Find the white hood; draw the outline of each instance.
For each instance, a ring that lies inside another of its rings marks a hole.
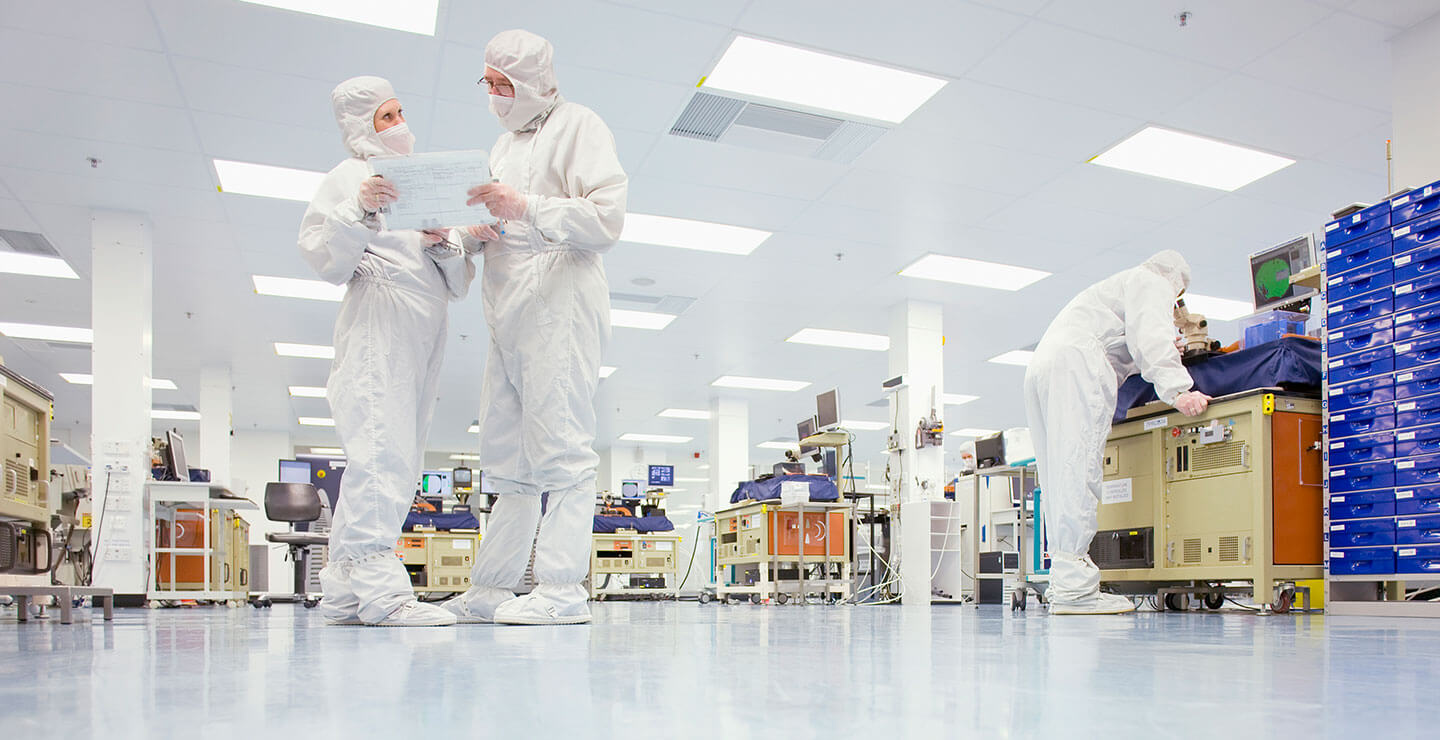
[[[364,159],[374,156],[390,155],[394,153],[384,145],[374,127],[374,115],[378,108],[387,101],[397,97],[389,80],[373,76],[360,76],[343,81],[331,92],[332,106],[346,149],[354,156]]]
[[[1147,259],[1141,266],[1159,275],[1167,280],[1174,288],[1177,297],[1187,290],[1190,282],[1190,268],[1184,257],[1174,250],[1164,250]]]
[[[485,64],[500,72],[509,79],[515,90],[514,102],[509,111],[497,117],[507,131],[524,131],[538,123],[559,101],[558,86],[553,67],[554,47],[544,38],[525,30],[508,30],[500,33],[490,40],[485,49]]]

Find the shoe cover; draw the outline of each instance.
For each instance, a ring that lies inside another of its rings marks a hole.
[[[530,594],[503,603],[495,610],[494,621],[501,624],[530,625],[582,624],[590,622],[592,618],[588,606],[586,594],[582,585],[575,584],[566,586],[540,585]]]
[[[433,604],[422,603],[417,600],[412,600],[402,605],[380,621],[366,624],[381,627],[405,627],[448,626],[456,624],[456,618],[454,614]]]
[[[443,608],[456,616],[459,623],[466,624],[485,624],[493,622],[497,607],[516,598],[513,592],[500,588],[477,586],[443,603]]]
[[[1119,614],[1132,612],[1136,609],[1136,605],[1126,597],[1114,594],[1096,592],[1092,596],[1075,601],[1051,602],[1049,610],[1051,614],[1058,615],[1085,614]]]

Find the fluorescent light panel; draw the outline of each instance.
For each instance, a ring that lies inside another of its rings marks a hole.
[[[806,328],[797,332],[786,340],[787,342],[822,346],[875,351],[888,351],[890,344],[889,337],[884,335],[814,328]]]
[[[928,254],[900,271],[901,276],[1010,291],[1020,290],[1050,275],[1049,272],[1028,268],[938,254]]]
[[[1146,128],[1090,160],[1094,164],[1146,175],[1227,191],[1233,191],[1291,165],[1296,160],[1192,134],[1152,126]]]
[[[460,461],[478,461],[481,457],[476,454],[451,454],[448,459]]]
[[[289,386],[288,390],[290,396],[300,398],[327,398],[327,389],[323,387],[297,386]]]
[[[478,424],[472,424],[467,430],[468,433],[474,434],[478,434],[480,430]]]
[[[635,433],[626,433],[619,436],[620,441],[650,443],[677,444],[693,441],[693,437],[685,436]]]
[[[946,80],[763,40],[741,36],[734,40],[703,84],[703,88],[725,91],[895,124],[899,124],[946,85]]]
[[[435,32],[439,0],[405,0],[401,2],[389,2],[346,0],[240,0],[247,3],[423,35],[433,36]]]
[[[690,409],[668,408],[658,413],[657,416],[665,418],[687,419],[694,420],[707,420],[711,418],[710,412],[706,410]]]
[[[304,202],[311,201],[326,173],[251,163],[214,159],[213,164],[220,182],[220,190],[225,193],[266,197]]]
[[[298,424],[306,426],[335,427],[334,418],[318,417],[307,417],[303,416],[298,418]]]
[[[979,428],[963,428],[953,431],[951,436],[968,437],[978,437],[991,435],[997,433],[998,430]]]
[[[78,276],[65,260],[56,257],[9,251],[0,251],[0,273],[4,273],[30,276],[78,279]]]
[[[716,379],[711,385],[715,387],[720,387],[753,390],[797,391],[809,386],[810,382],[767,378],[725,375]]]
[[[618,368],[610,366],[601,366],[599,372],[599,378],[604,379],[609,377],[615,373]]]
[[[201,414],[196,411],[169,409],[152,409],[151,414],[152,419],[159,420],[198,421],[201,419]]]
[[[1028,366],[1034,353],[1033,351],[1023,350],[1013,350],[990,358],[989,362],[999,364],[1022,366]]]
[[[676,317],[674,314],[618,309],[611,309],[611,322],[613,327],[653,330],[661,330],[668,326]]]
[[[673,480],[678,483],[708,483],[710,479],[705,478],[681,477],[677,477]]]
[[[697,465],[696,469],[699,470],[705,471],[710,469],[710,465],[708,464]]]
[[[345,454],[342,448],[329,447],[310,447],[310,454],[321,455],[326,455],[341,456]]]
[[[846,429],[862,431],[872,431],[885,430],[890,428],[889,422],[876,421],[841,420],[840,426]]]
[[[798,449],[799,444],[781,441],[766,441],[757,445],[758,448],[776,450],[787,450]]]
[[[46,325],[11,322],[0,322],[0,334],[13,339],[27,339],[67,343],[86,344],[93,344],[93,331],[89,328]]]
[[[1187,308],[1211,320],[1225,321],[1237,319],[1254,313],[1254,305],[1249,301],[1235,300],[1196,294],[1186,293],[1183,297]]]
[[[620,241],[744,256],[751,253],[771,236],[772,232],[737,226],[663,216],[629,213],[626,217]]]
[[[93,385],[93,374],[71,373],[59,373],[60,377],[70,383],[80,385]],[[170,379],[151,379],[150,384],[152,390],[178,390],[177,385]]]
[[[942,395],[942,403],[945,405],[962,405],[973,401],[978,400],[979,396],[965,394],[951,393],[946,393]]]
[[[323,281],[272,276],[252,275],[252,280],[256,294],[264,295],[336,302],[343,300],[347,287],[343,285],[338,286]]]
[[[333,346],[316,345],[274,342],[276,354],[283,357],[291,357],[317,359],[334,359],[334,350]]]

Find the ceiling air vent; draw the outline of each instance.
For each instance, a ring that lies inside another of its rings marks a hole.
[[[10,251],[26,254],[53,257],[61,256],[52,244],[41,234],[28,232],[0,229],[0,249],[6,248]]]
[[[706,92],[697,92],[670,130],[672,135],[842,163],[852,162],[890,129],[882,126],[796,110],[775,105],[756,103]]]

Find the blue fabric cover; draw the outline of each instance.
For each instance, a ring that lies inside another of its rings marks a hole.
[[[820,475],[788,475],[775,477],[762,481],[754,481],[742,482],[732,495],[731,504],[738,503],[748,499],[758,501],[779,500],[782,482],[809,482],[810,501],[835,501],[839,499],[839,492],[834,482],[827,477]]]
[[[444,531],[455,529],[479,529],[479,522],[473,512],[463,512],[444,514],[412,512],[408,514],[403,527],[404,531],[413,531],[417,526],[432,527],[437,530]]]
[[[613,533],[620,529],[633,529],[641,533],[674,531],[674,524],[665,515],[655,515],[644,517],[607,516],[596,515],[594,518],[593,533]]]
[[[1317,340],[1289,337],[1220,356],[1186,367],[1195,383],[1195,389],[1214,397],[1265,387],[1281,387],[1294,390],[1319,389],[1321,382],[1321,346]],[[1114,422],[1124,422],[1128,410],[1158,400],[1153,386],[1137,374],[1128,378],[1119,390]]]

